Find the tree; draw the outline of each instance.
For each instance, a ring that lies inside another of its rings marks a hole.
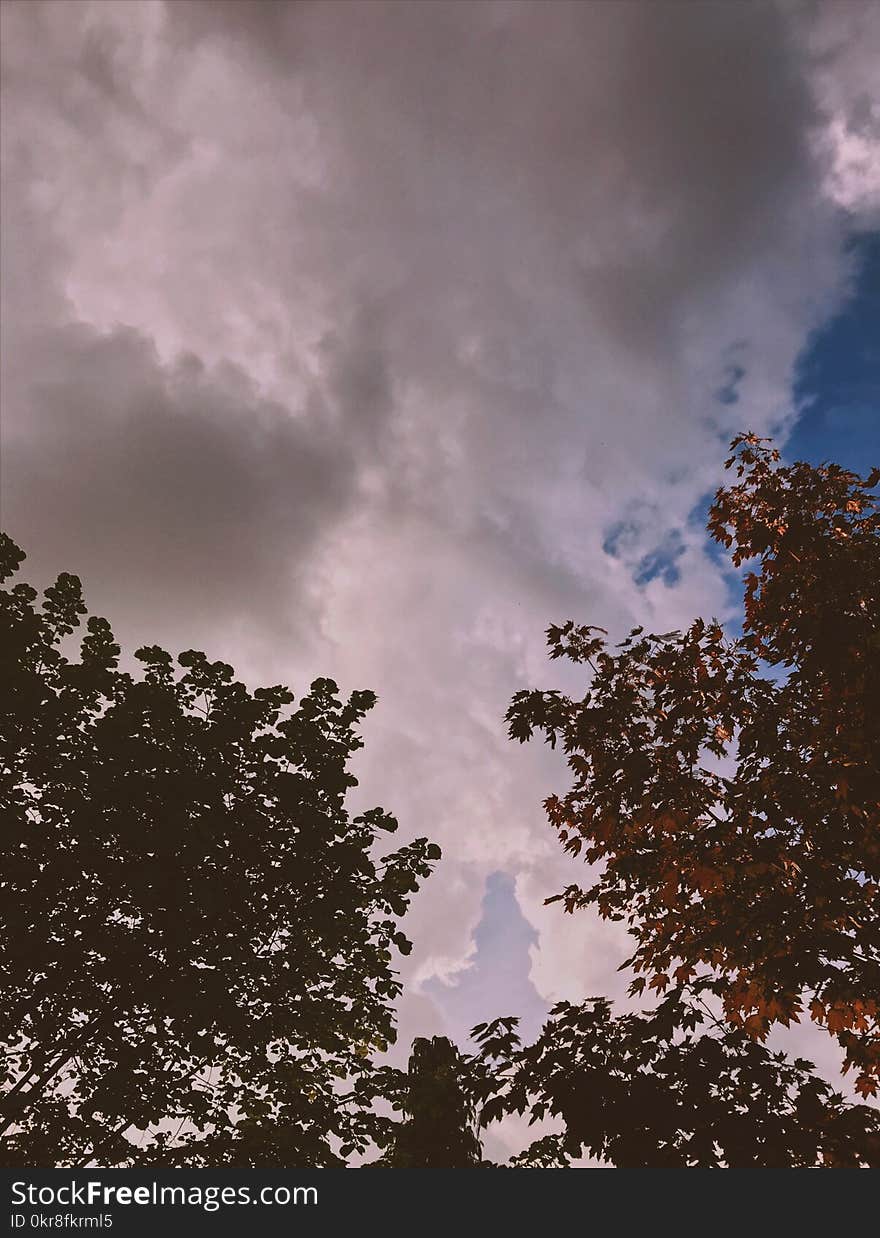
[[[387,1135],[390,1148],[376,1165],[401,1168],[459,1168],[480,1166],[482,1159],[481,1146],[476,1130],[476,1120],[470,1063],[447,1037],[414,1039],[407,1073],[387,1069],[382,1081],[381,1095],[403,1113],[403,1120],[389,1124]]]
[[[725,1027],[676,988],[653,1011],[613,1016],[607,998],[593,998],[579,1005],[557,1004],[535,1045],[521,1047],[513,1019],[501,1019],[473,1030],[482,1050],[470,1067],[485,1099],[480,1118],[484,1125],[508,1113],[529,1113],[531,1121],[552,1117],[561,1123],[562,1131],[536,1140],[512,1164],[531,1167],[562,1167],[585,1155],[620,1168],[735,1167],[880,1167],[880,1113],[865,1104],[849,1104],[814,1072],[811,1062],[772,1052],[738,1028]]]
[[[299,705],[283,686],[247,690],[229,666],[193,651],[181,655],[176,673],[170,655],[157,647],[138,649],[142,678],[118,669],[119,648],[105,619],[91,617],[76,661],[69,642],[85,611],[79,579],[65,573],[47,591],[41,608],[34,589],[21,583],[0,592],[0,809],[4,818],[0,888],[6,926],[0,944],[0,1041],[5,1045],[4,1158],[8,1164],[264,1164],[317,1166],[338,1164],[369,1141],[375,1117],[353,1083],[373,1070],[368,1056],[394,1039],[393,1002],[402,988],[392,968],[393,952],[411,948],[397,923],[440,850],[423,838],[377,860],[373,843],[397,822],[379,807],[350,819],[343,800],[356,781],[346,766],[361,742],[355,728],[376,699],[367,691],[343,700],[331,679],[317,679]],[[0,581],[15,574],[25,555],[2,534]],[[128,1131],[142,1132],[137,1146],[124,1137]]]
[[[876,1094],[880,1062],[880,522],[876,492],[880,469],[864,479],[835,465],[785,464],[757,435],[735,438],[729,461],[739,481],[718,491],[709,513],[709,532],[730,551],[734,567],[746,566],[742,636],[726,639],[720,623],[697,620],[685,633],[647,634],[639,627],[612,652],[601,629],[568,623],[547,630],[551,655],[589,666],[592,680],[580,701],[556,692],[523,691],[515,695],[508,714],[511,736],[525,742],[537,729],[565,751],[573,783],[565,795],[546,800],[547,817],[567,850],[596,866],[589,889],[572,886],[559,896],[568,911],[594,904],[603,917],[625,921],[635,939],[633,994],[675,986],[718,996],[728,1025],[761,1042],[774,1024],[796,1022],[804,1012],[838,1040],[863,1096]]]

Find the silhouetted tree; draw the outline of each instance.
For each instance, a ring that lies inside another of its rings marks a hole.
[[[651,1012],[612,1016],[610,1003],[602,998],[556,1006],[535,1045],[521,1047],[514,1019],[502,1019],[473,1030],[483,1052],[469,1064],[486,1100],[480,1113],[483,1125],[510,1113],[527,1113],[531,1120],[555,1118],[563,1131],[538,1139],[511,1163],[531,1167],[565,1166],[584,1155],[617,1167],[880,1167],[880,1114],[866,1104],[850,1104],[815,1073],[812,1063],[772,1052],[738,1028],[726,1027],[676,989]]]
[[[155,1163],[333,1165],[369,1144],[376,1118],[355,1083],[371,1071],[370,1054],[394,1039],[392,1004],[401,987],[392,968],[393,950],[410,950],[397,922],[440,850],[423,839],[376,860],[373,843],[396,821],[378,807],[350,819],[343,800],[355,781],[346,764],[361,742],[354,729],[375,699],[366,691],[342,701],[332,680],[318,679],[298,705],[283,686],[247,690],[229,666],[192,651],[181,655],[176,673],[170,655],[157,647],[139,649],[142,679],[118,669],[119,648],[105,619],[89,618],[78,661],[66,657],[68,640],[85,612],[79,579],[65,573],[46,591],[42,607],[26,583],[0,591],[0,808],[4,817],[0,893],[5,923],[0,945],[0,1036],[4,1049],[3,1157],[7,1164],[50,1165]],[[0,581],[15,574],[25,555],[4,534],[0,538]],[[138,1131],[137,1146],[123,1136]]]
[[[774,1024],[795,1022],[804,1012],[838,1039],[862,1095],[876,1094],[880,1059],[880,524],[877,468],[865,480],[837,466],[781,465],[777,454],[751,433],[735,439],[727,467],[736,467],[737,483],[717,491],[707,526],[738,566],[747,565],[741,638],[727,640],[719,623],[697,620],[684,634],[646,635],[639,627],[613,652],[599,629],[567,623],[547,631],[551,655],[588,665],[592,676],[582,700],[554,692],[520,691],[509,709],[510,736],[524,742],[538,729],[566,752],[573,783],[566,795],[546,800],[548,818],[568,851],[598,866],[588,890],[573,886],[559,896],[568,911],[594,904],[603,917],[626,921],[635,939],[633,994],[675,986],[719,997],[727,1024],[760,1042]]]
[[[407,1073],[397,1080],[395,1090],[402,1099],[398,1102],[403,1111],[403,1120],[392,1125],[390,1147],[379,1164],[389,1167],[408,1168],[461,1168],[478,1166],[482,1159],[480,1142],[476,1130],[474,1099],[469,1087],[471,1080],[469,1064],[451,1041],[444,1037],[414,1039]],[[391,1088],[386,1088],[386,1096],[393,1094]]]

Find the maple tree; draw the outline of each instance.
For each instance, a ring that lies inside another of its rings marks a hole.
[[[531,1122],[553,1117],[563,1129],[536,1140],[511,1162],[525,1167],[563,1167],[583,1157],[626,1168],[880,1167],[880,1114],[870,1105],[849,1103],[814,1072],[811,1062],[772,1051],[737,1027],[725,1026],[680,989],[674,989],[651,1011],[613,1016],[609,1000],[595,997],[581,1004],[559,1003],[533,1045],[521,1047],[514,1019],[501,1019],[474,1029],[482,1050],[471,1066],[476,1091],[483,1096],[481,1119],[483,1125],[511,1113],[528,1113]]]
[[[180,656],[177,671],[169,654],[155,646],[138,650],[142,677],[119,670],[119,648],[105,619],[90,617],[78,659],[71,659],[71,637],[86,611],[78,578],[64,573],[37,604],[37,591],[22,582],[0,591],[0,809],[3,819],[0,889],[5,924],[0,945],[0,1043],[3,1047],[2,1156],[11,1165],[139,1164],[334,1165],[370,1145],[377,1121],[367,1094],[353,1085],[372,1072],[371,1054],[395,1038],[393,1003],[402,988],[392,967],[394,951],[410,951],[398,921],[440,850],[424,838],[376,859],[375,842],[397,822],[379,807],[350,818],[344,796],[356,784],[348,760],[362,744],[355,728],[376,699],[367,691],[342,699],[333,681],[319,678],[298,705],[286,687],[247,689],[228,666],[191,651]],[[0,535],[0,581],[14,576],[25,556],[7,535]]]
[[[589,687],[581,700],[553,691],[517,692],[508,713],[511,737],[525,742],[537,731],[564,750],[573,781],[568,792],[545,801],[548,818],[565,848],[592,865],[590,886],[572,885],[559,896],[568,911],[594,904],[602,917],[625,921],[635,940],[631,994],[674,987],[716,996],[729,1028],[761,1043],[772,1027],[809,1017],[836,1038],[861,1095],[876,1095],[880,1065],[880,520],[876,492],[880,468],[863,478],[834,464],[783,463],[765,439],[747,433],[731,443],[737,481],[718,491],[709,513],[708,530],[745,572],[742,635],[729,639],[718,622],[695,621],[685,633],[648,634],[638,627],[614,650],[602,629],[568,623],[548,629],[550,655],[589,667]]]

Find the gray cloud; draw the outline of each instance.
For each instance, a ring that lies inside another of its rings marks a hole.
[[[150,340],[130,329],[101,335],[85,325],[52,328],[34,344],[42,354],[27,389],[27,417],[24,429],[11,432],[5,456],[4,513],[13,532],[36,550],[38,574],[65,567],[83,574],[99,604],[144,639],[169,610],[187,640],[220,639],[213,625],[256,621],[274,633],[297,628],[297,614],[288,614],[291,587],[320,535],[354,501],[362,451],[367,456],[381,440],[381,421],[388,402],[380,356],[366,347],[347,352],[333,349],[328,389],[337,406],[328,409],[320,392],[299,414],[259,396],[248,377],[232,365],[209,372],[194,355],[163,367]],[[369,417],[373,438],[365,448],[362,435],[347,432],[353,407]]]

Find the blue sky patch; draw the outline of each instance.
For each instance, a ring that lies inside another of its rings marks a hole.
[[[675,585],[681,577],[676,561],[684,554],[685,546],[680,530],[671,529],[657,546],[640,558],[633,572],[634,582],[640,587],[659,577],[669,587]],[[611,557],[622,559],[635,550],[644,526],[632,519],[615,521],[607,530],[602,545],[604,552]]]
[[[681,533],[677,530],[671,530],[660,544],[641,559],[634,574],[634,582],[640,587],[659,577],[668,588],[673,586],[680,580],[680,571],[676,562],[684,553],[685,548]]]
[[[603,541],[602,546],[604,553],[613,557],[620,557],[623,546],[626,541],[634,539],[638,535],[639,529],[638,525],[632,521],[618,520],[610,526]]]
[[[746,372],[745,368],[739,364],[734,363],[726,366],[722,383],[716,392],[716,398],[722,405],[732,405],[739,401],[738,387]]]
[[[538,942],[538,933],[523,915],[516,898],[514,878],[497,870],[487,878],[480,921],[475,931],[476,953],[470,964],[457,975],[455,983],[450,986],[435,978],[424,984],[424,992],[435,1000],[442,1011],[449,1032],[459,1045],[467,1046],[469,1030],[477,1023],[506,1015],[514,1015],[520,1018],[520,1033],[527,1039],[536,1036],[546,1017],[548,1005],[540,996],[529,979],[531,965],[530,948]]]
[[[801,414],[783,452],[787,460],[802,459],[814,464],[830,460],[863,473],[880,462],[880,231],[858,235],[851,243],[857,268],[853,291],[847,302],[835,316],[815,332],[798,360],[793,387],[793,399]]]

